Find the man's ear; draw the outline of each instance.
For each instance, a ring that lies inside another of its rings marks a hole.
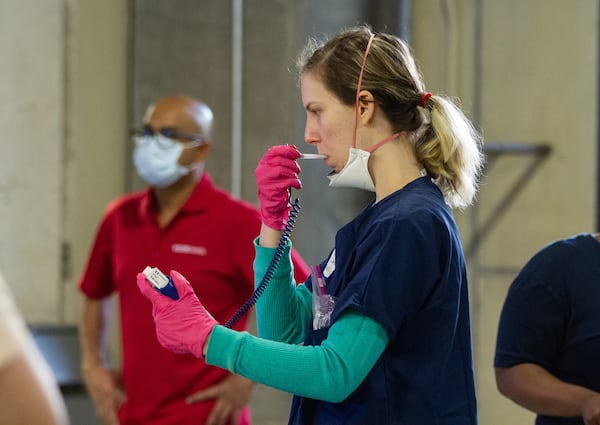
[[[367,90],[361,90],[359,94],[358,108],[359,110],[359,119],[365,124],[371,121],[373,118],[375,110],[375,101],[373,96],[371,92]]]
[[[205,142],[197,148],[198,153],[197,156],[197,161],[201,162],[202,161],[206,161],[206,160],[209,156],[212,148],[212,144],[209,142]]]

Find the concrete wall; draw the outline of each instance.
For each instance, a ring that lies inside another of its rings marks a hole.
[[[0,267],[8,282],[13,287],[18,304],[32,321],[58,320],[63,306],[60,255],[64,222],[62,157],[64,152],[65,115],[64,76],[65,71],[64,14],[59,0],[42,3],[10,1],[0,3],[0,109],[0,128],[2,133],[0,164],[0,238],[4,241],[0,246]]]

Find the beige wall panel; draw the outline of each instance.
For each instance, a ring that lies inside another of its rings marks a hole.
[[[4,242],[0,246],[0,267],[15,295],[17,303],[30,322],[56,322],[60,315],[60,248],[63,205],[62,192],[63,112],[63,54],[63,12],[59,0],[42,2],[9,0],[0,4],[0,95],[0,131],[2,135],[0,162],[0,236]]]
[[[8,242],[0,247],[0,265],[27,320],[36,323],[74,323],[77,319],[79,298],[76,283],[103,208],[110,198],[124,192],[125,156],[127,139],[126,102],[127,3],[116,0],[96,3],[72,1],[19,2],[10,0],[0,5],[0,48],[2,52],[0,89],[1,99],[0,128],[4,134],[0,159],[0,235]],[[64,240],[70,247],[70,257],[63,280],[60,246]]]
[[[537,250],[550,241],[576,233],[594,230],[597,144],[597,3],[592,0],[569,2],[558,0],[512,1],[481,0],[481,92],[477,92],[474,78],[477,63],[476,48],[475,0],[444,2],[426,0],[413,3],[413,43],[430,88],[460,98],[470,118],[479,118],[486,142],[529,143],[546,142],[553,151],[532,176],[504,214],[495,219],[478,252],[469,261],[471,273],[471,298],[480,417],[480,423],[490,425],[532,423],[532,415],[500,395],[497,391],[493,374],[493,359],[499,314],[508,288],[517,271]],[[486,169],[476,207],[457,214],[465,246],[469,242],[474,230],[489,218],[503,197],[508,195],[519,174],[532,162],[533,156],[504,155]],[[479,94],[481,109],[475,110]]]
[[[68,190],[72,197],[71,207],[68,212],[70,217],[67,237],[72,247],[71,272],[66,283],[66,320],[74,323],[78,318],[80,297],[77,285],[77,280],[83,269],[91,244],[104,209],[109,201],[126,191],[125,175],[130,164],[128,153],[129,140],[127,122],[128,115],[127,66],[128,43],[127,28],[128,19],[127,2],[116,0],[94,2],[76,0],[71,2],[70,12],[71,28],[68,41],[70,50],[69,61],[69,148],[72,156],[67,164],[70,178]]]

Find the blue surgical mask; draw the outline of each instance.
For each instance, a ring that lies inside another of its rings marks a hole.
[[[175,183],[183,176],[187,175],[191,169],[201,169],[205,166],[203,162],[195,163],[188,166],[182,166],[178,161],[183,150],[201,146],[202,142],[195,142],[181,143],[166,137],[161,134],[154,135],[148,135],[135,138],[136,146],[133,153],[133,158],[134,164],[139,175],[146,183],[153,187],[160,188],[168,187]]]

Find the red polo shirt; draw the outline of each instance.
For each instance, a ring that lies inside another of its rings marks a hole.
[[[128,399],[119,411],[120,423],[125,425],[202,424],[214,405],[213,401],[186,405],[184,399],[191,393],[215,384],[227,376],[228,371],[210,366],[192,355],[175,354],[161,347],[156,338],[150,303],[139,291],[136,284],[136,275],[147,266],[157,267],[166,273],[173,269],[183,274],[190,282],[199,298],[210,313],[221,323],[226,322],[252,293],[254,276],[252,265],[255,253],[252,241],[259,234],[261,222],[258,211],[250,204],[234,198],[214,185],[206,172],[190,197],[166,229],[157,225],[157,213],[150,189],[123,196],[109,204],[100,225],[85,269],[79,284],[81,291],[90,298],[98,299],[108,296],[115,290],[119,293],[121,324],[123,379]],[[303,282],[309,274],[309,269],[296,252],[291,255],[294,261],[296,282]],[[236,329],[246,329],[247,321],[246,316],[237,324]]]

